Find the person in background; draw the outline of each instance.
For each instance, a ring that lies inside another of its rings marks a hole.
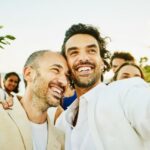
[[[76,92],[73,86],[73,85],[70,84],[68,88],[67,87],[67,91],[65,95],[65,96],[62,101],[62,106],[65,111],[73,102],[77,97]]]
[[[124,63],[126,62],[130,62],[135,63],[135,59],[134,56],[133,56],[128,52],[119,51],[115,51],[111,57],[110,62],[111,68],[114,73],[115,73],[118,68]]]
[[[62,113],[56,122],[56,126],[65,132],[66,137],[65,146],[65,150],[149,150],[150,148],[150,87],[145,81],[140,78],[131,78],[127,80],[120,80],[107,85],[103,83],[100,78],[106,66],[105,61],[108,57],[108,52],[106,48],[106,43],[105,38],[103,38],[96,27],[80,23],[71,26],[66,32],[64,40],[62,47],[62,53],[66,59],[70,70],[72,79],[74,82],[75,89],[77,94],[77,100],[74,101],[67,110]]]
[[[60,150],[64,150],[64,133],[57,129],[52,125],[48,116],[47,111],[49,107],[55,107],[59,105],[63,97],[67,87],[68,83],[68,69],[66,61],[63,56],[58,53],[47,50],[41,50],[32,53],[28,58],[24,66],[23,71],[24,80],[26,81],[26,86],[24,95],[20,101],[18,101],[17,97],[13,96],[13,106],[9,109],[5,110],[2,103],[0,103],[0,150],[8,150],[12,149],[17,150]]]
[[[0,100],[2,101],[6,101],[5,105],[3,106],[6,107],[9,105],[12,106],[12,102],[11,101],[15,93],[16,95],[19,91],[19,84],[21,80],[19,76],[16,72],[9,72],[5,74],[3,81],[3,87],[5,88],[1,88],[0,91]],[[18,98],[21,99],[21,96],[17,95]]]
[[[141,69],[138,65],[137,65],[133,63],[127,62],[123,64],[117,69],[117,72],[116,70],[115,74],[113,78],[113,81],[122,80],[122,79],[126,79],[134,77],[139,77],[143,79],[144,79],[144,75]]]
[[[16,72],[9,72],[7,73],[6,73],[3,80],[4,90],[8,96],[12,96],[13,98],[13,92],[16,93],[20,92],[19,91],[19,84],[21,80],[19,76]]]

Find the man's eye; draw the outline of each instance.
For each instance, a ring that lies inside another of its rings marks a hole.
[[[88,51],[92,54],[95,54],[97,51],[95,49],[91,49]]]
[[[59,73],[59,69],[55,68],[54,68],[51,70],[55,73]]]
[[[70,56],[75,56],[77,53],[77,51],[74,51],[70,53]]]

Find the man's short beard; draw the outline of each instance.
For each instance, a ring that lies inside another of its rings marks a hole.
[[[74,84],[79,87],[84,88],[88,88],[92,86],[96,83],[96,80],[95,79],[91,81],[86,83],[80,81],[74,80]]]
[[[76,79],[72,79],[74,80],[74,85],[78,86],[76,87],[85,88],[89,88],[96,84],[100,79],[101,75],[99,74],[97,74],[94,78],[90,79],[88,80],[90,81],[85,82],[79,81],[81,80],[74,78]]]

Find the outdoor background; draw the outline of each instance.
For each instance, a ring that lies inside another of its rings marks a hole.
[[[17,39],[10,41],[11,45],[4,45],[4,49],[0,49],[0,72],[3,73],[11,71],[15,71],[21,74],[24,63],[28,56],[34,51],[42,49],[50,49],[55,51],[59,51],[61,47],[66,29],[73,24],[82,23],[92,24],[98,27],[103,37],[107,36],[111,38],[111,41],[108,41],[107,48],[112,52],[117,50],[128,51],[132,53],[139,62],[141,57],[147,57],[149,61],[145,63],[150,64],[150,0],[0,0],[0,25],[4,26],[0,31],[0,36],[9,34],[14,36]]]

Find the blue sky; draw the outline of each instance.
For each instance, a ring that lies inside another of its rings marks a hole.
[[[11,34],[15,36],[16,40],[11,42],[11,45],[5,46],[5,50],[0,50],[0,72],[17,71],[15,72],[21,73],[25,61],[30,54],[34,51],[42,49],[50,49],[56,51],[60,50],[66,29],[72,25],[80,22],[84,23],[91,24],[98,27],[103,36],[108,36],[111,38],[111,42],[108,41],[107,48],[112,52],[116,50],[129,51],[138,59],[142,56],[146,56],[150,58],[150,10],[149,8],[150,4],[150,0],[123,0],[125,1],[117,0],[60,0],[0,0],[0,25],[3,25],[5,27],[0,31],[0,35],[7,34]]]

